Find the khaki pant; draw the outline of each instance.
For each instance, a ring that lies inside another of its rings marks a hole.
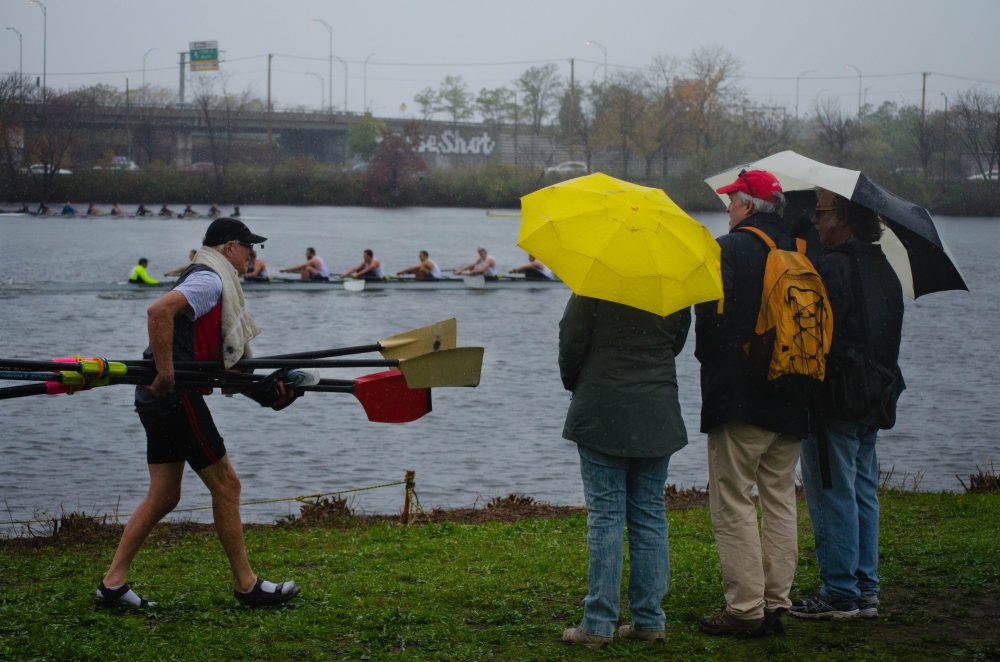
[[[789,593],[797,565],[797,534],[794,471],[800,453],[800,442],[795,436],[773,432],[749,424],[733,422],[718,426],[708,433],[708,459],[710,508],[715,538],[721,562],[727,610],[735,617],[743,619],[763,618],[764,610],[790,606]],[[762,515],[759,533],[756,507],[751,497],[753,485],[757,486]]]

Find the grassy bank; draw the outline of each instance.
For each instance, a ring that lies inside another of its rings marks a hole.
[[[882,553],[883,603],[879,620],[838,623],[788,623],[786,635],[762,640],[715,639],[698,634],[694,619],[721,605],[721,580],[706,507],[670,512],[672,588],[666,600],[668,639],[666,647],[616,641],[606,651],[590,652],[559,644],[561,629],[578,623],[586,587],[586,516],[579,512],[544,508],[537,516],[425,523],[404,527],[391,522],[342,519],[325,525],[252,527],[247,530],[248,547],[258,573],[272,579],[294,578],[304,589],[295,609],[251,610],[239,607],[231,595],[227,565],[213,533],[198,527],[162,527],[136,559],[132,580],[139,594],[159,602],[148,614],[110,613],[92,607],[92,591],[111,556],[119,531],[109,526],[75,535],[71,527],[57,539],[0,541],[0,659],[432,659],[465,660],[653,659],[784,660],[997,659],[1000,655],[1000,523],[999,494],[886,493],[882,495]],[[801,561],[794,594],[814,590],[817,580],[808,516],[800,504]]]

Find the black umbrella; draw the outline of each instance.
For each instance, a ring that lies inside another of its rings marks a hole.
[[[939,234],[927,209],[897,196],[876,183],[859,171],[830,166],[807,158],[792,151],[783,151],[754,162],[731,168],[710,177],[705,180],[714,190],[732,182],[743,168],[768,170],[778,178],[785,192],[805,191],[820,187],[838,194],[879,214],[884,221],[885,229],[880,243],[887,258],[899,277],[904,293],[913,298],[933,292],[952,290],[969,290],[949,249]]]

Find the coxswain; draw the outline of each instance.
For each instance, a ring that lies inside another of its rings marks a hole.
[[[239,218],[241,214],[239,206],[234,206],[233,212],[231,215],[232,218]]]
[[[158,281],[150,276],[146,271],[146,267],[149,263],[148,259],[144,257],[141,257],[133,269],[129,278],[129,283],[140,285],[151,285],[158,284]]]

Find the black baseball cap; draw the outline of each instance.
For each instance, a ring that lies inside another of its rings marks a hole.
[[[243,222],[232,218],[225,217],[214,220],[207,229],[202,243],[206,246],[215,246],[231,241],[238,241],[250,244],[257,244],[265,242],[268,238],[252,233]]]

